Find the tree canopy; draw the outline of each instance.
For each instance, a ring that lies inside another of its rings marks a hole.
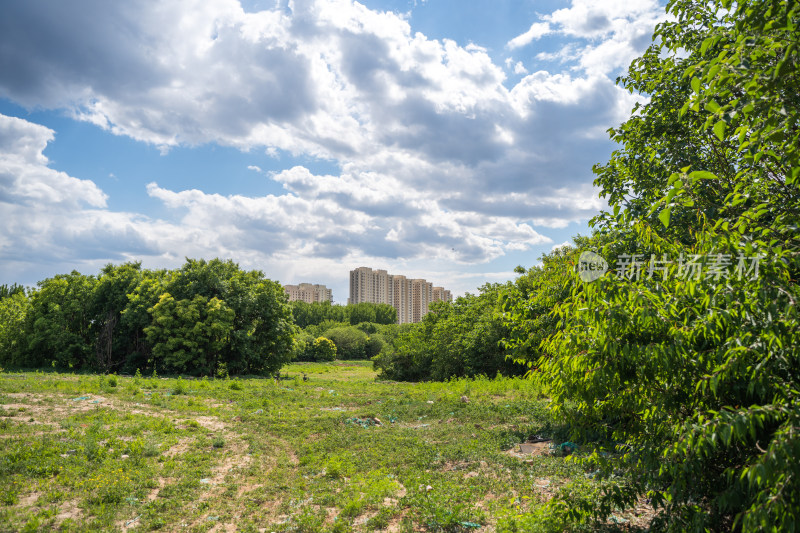
[[[260,271],[243,271],[233,261],[188,259],[181,269],[151,271],[142,269],[139,262],[105,266],[97,276],[88,276],[75,272],[44,280],[28,296],[21,290],[0,301],[0,364],[33,368],[48,366],[64,369],[90,369],[104,371],[134,371],[138,369],[156,369],[171,372],[212,375],[223,363],[231,373],[272,373],[291,358],[295,328],[285,294],[279,283],[266,279]]]
[[[672,0],[667,7],[673,17],[657,27],[652,47],[632,64],[621,85],[650,96],[623,125],[610,131],[619,146],[608,163],[595,167],[597,183],[611,208],[592,221],[597,232],[582,248],[597,250],[612,266],[610,273],[591,283],[575,282],[551,315],[556,324],[535,347],[518,340],[515,346],[538,356],[536,376],[549,392],[555,413],[571,427],[572,437],[595,446],[595,452],[581,459],[602,480],[601,489],[563,506],[572,517],[607,518],[614,508],[632,505],[641,497],[649,497],[658,511],[655,524],[671,531],[757,530],[788,531],[800,525],[800,323],[796,303],[798,299],[800,196],[800,96],[799,3],[783,1],[748,2]],[[509,302],[520,331],[544,316],[535,305],[544,297],[535,294]],[[654,275],[632,275],[636,255],[645,267],[659,265]],[[686,275],[686,264],[693,264],[693,276]]]

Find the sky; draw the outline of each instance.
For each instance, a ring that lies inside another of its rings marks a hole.
[[[104,264],[140,260],[144,268],[178,268],[189,258],[226,258],[282,283],[322,283],[332,289],[335,302],[347,303],[349,271],[361,265],[428,280],[459,295],[485,284],[513,279],[515,266],[535,266],[542,254],[589,230],[588,220],[605,206],[593,184],[592,165],[607,162],[614,147],[606,131],[627,119],[635,103],[645,99],[614,84],[630,63],[649,46],[654,26],[665,18],[663,2],[650,0],[257,0],[68,1],[4,2],[0,19],[0,284],[28,284],[74,270],[96,275]]]

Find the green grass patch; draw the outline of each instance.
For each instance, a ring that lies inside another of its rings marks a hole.
[[[585,474],[563,457],[545,455],[524,461],[506,451],[534,435],[556,436],[558,426],[549,418],[545,400],[531,382],[520,379],[480,379],[433,383],[377,382],[369,361],[290,364],[281,371],[280,378],[204,379],[74,375],[50,373],[0,374],[0,425],[4,442],[0,452],[0,521],[10,529],[85,531],[179,529],[202,532],[220,524],[234,524],[241,530],[294,531],[374,531],[386,528],[413,531],[479,531],[489,526],[509,529],[542,506],[549,494],[573,479],[585,480]]]

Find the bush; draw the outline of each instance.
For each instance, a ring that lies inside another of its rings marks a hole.
[[[337,351],[336,345],[330,340],[324,337],[318,337],[314,342],[312,352],[314,361],[332,361],[336,359]]]
[[[366,333],[357,328],[352,326],[346,327],[339,327],[331,329],[326,332],[326,337],[330,339],[336,346],[336,354],[338,359],[366,359],[366,346],[368,338]]]

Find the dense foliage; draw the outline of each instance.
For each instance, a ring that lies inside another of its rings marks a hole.
[[[397,320],[397,313],[395,308],[389,304],[361,303],[345,305],[334,305],[330,302],[310,303],[299,301],[290,302],[296,325],[302,328],[321,324],[327,321],[342,322],[354,325],[365,322],[380,324],[395,324]]]
[[[597,184],[613,209],[593,221],[599,234],[592,243],[612,266],[612,272],[592,283],[573,282],[571,292],[555,309],[556,328],[537,346],[516,345],[539,353],[537,377],[551,395],[555,411],[572,428],[573,438],[597,445],[596,452],[581,460],[604,482],[602,494],[550,504],[573,517],[607,518],[615,507],[630,506],[643,497],[650,498],[658,512],[654,525],[672,531],[746,530],[791,531],[800,526],[800,321],[797,310],[800,239],[800,91],[800,3],[781,1],[746,2],[673,0],[668,8],[673,18],[657,27],[654,44],[621,81],[629,89],[651,96],[611,137],[621,145],[606,165],[596,167]],[[542,318],[536,295],[512,303],[511,316],[524,325]]]
[[[507,286],[500,292],[499,311],[507,333],[500,341],[507,350],[507,356],[518,362],[532,368],[544,354],[542,342],[559,329],[559,319],[552,312],[554,307],[566,300],[576,282],[575,267],[579,254],[579,247],[588,245],[591,241],[581,237],[575,237],[575,246],[567,245],[558,247],[541,257],[541,264],[529,268],[517,267],[516,271],[520,275],[512,285]]]
[[[480,288],[480,294],[474,295],[468,293],[452,302],[436,302],[420,323],[404,325],[392,343],[373,359],[375,368],[380,370],[382,378],[398,380],[445,380],[456,377],[484,375],[489,376],[523,374],[528,368],[507,359],[507,353],[500,343],[508,333],[496,312],[499,295],[504,286],[496,284],[487,284]]]
[[[267,279],[258,271],[243,271],[232,261],[211,260],[189,260],[178,270],[143,271],[139,263],[108,265],[96,276],[88,276],[75,272],[44,280],[27,296],[22,290],[0,300],[0,364],[18,367],[39,368],[47,366],[65,369],[133,372],[137,369],[211,375],[222,365],[231,373],[271,373],[291,358],[294,327],[284,291],[278,283]]]

